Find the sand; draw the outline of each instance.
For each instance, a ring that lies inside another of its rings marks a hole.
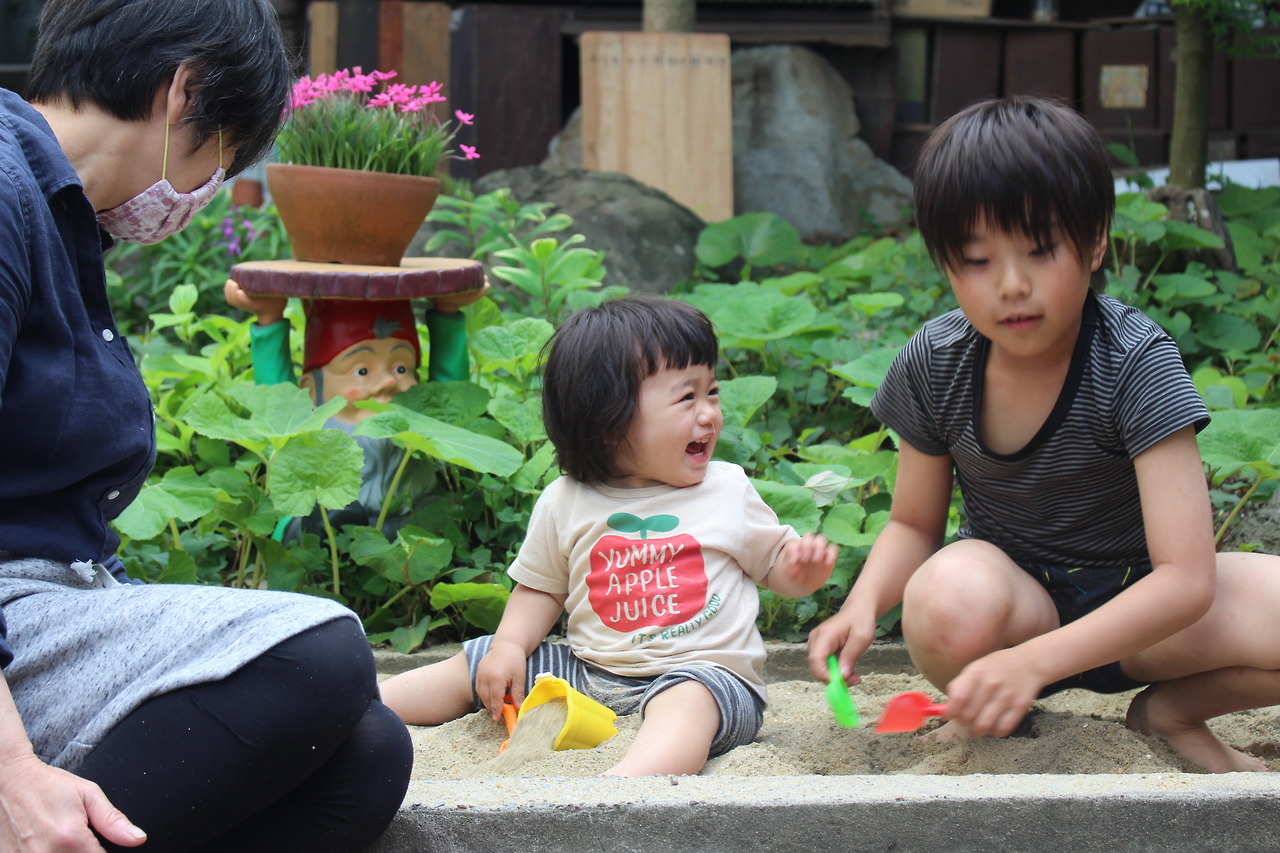
[[[1027,736],[944,744],[922,739],[916,734],[875,734],[871,728],[890,697],[912,689],[938,695],[922,678],[909,672],[868,674],[851,691],[863,720],[861,728],[839,728],[824,697],[824,685],[808,680],[786,680],[769,684],[770,701],[757,741],[709,761],[702,775],[761,776],[901,774],[1087,774],[1199,772],[1169,750],[1160,739],[1131,733],[1122,722],[1133,692],[1105,696],[1071,689],[1035,704]],[[638,716],[618,717],[618,734],[594,749],[560,751],[534,750],[523,762],[498,762],[499,748],[507,736],[505,726],[482,711],[436,727],[410,727],[415,744],[414,779],[430,781],[508,776],[557,777],[594,776],[616,763],[633,740],[639,723]],[[1280,708],[1230,714],[1213,721],[1210,726],[1227,744],[1265,759],[1272,770],[1280,770]]]

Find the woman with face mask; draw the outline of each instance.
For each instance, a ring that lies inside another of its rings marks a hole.
[[[155,457],[155,429],[148,394],[108,308],[101,253],[112,237],[152,244],[182,229],[222,183],[262,156],[274,137],[291,85],[284,48],[269,0],[49,0],[42,9],[27,98],[0,89],[0,666],[0,850],[113,850],[145,844],[145,850],[361,850],[387,826],[404,796],[412,748],[404,726],[380,703],[370,650],[354,613],[324,599],[267,591],[133,583],[113,553],[120,542],[108,525],[139,492]]]

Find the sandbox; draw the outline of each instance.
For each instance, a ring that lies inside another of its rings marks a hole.
[[[1277,845],[1269,830],[1280,824],[1280,778],[1268,773],[1212,775],[1195,772],[1157,741],[1125,730],[1122,715],[1130,694],[1103,697],[1072,690],[1039,703],[1027,737],[945,744],[924,743],[910,735],[873,735],[868,728],[840,729],[831,717],[820,687],[809,677],[799,645],[773,644],[767,670],[772,700],[758,742],[710,761],[702,776],[615,780],[595,776],[619,757],[634,733],[634,718],[619,718],[619,735],[595,749],[552,753],[510,775],[491,775],[485,767],[506,733],[482,712],[436,728],[413,728],[417,757],[413,782],[396,822],[371,852],[491,850],[502,847],[527,851],[653,851],[691,849],[712,851],[929,850],[1271,850]],[[915,673],[901,646],[876,646],[864,659],[864,684],[852,689],[867,726],[889,696],[906,689],[930,689]],[[1280,767],[1280,710],[1226,716],[1213,727],[1223,739]],[[380,669],[387,673],[445,657],[457,649],[446,646],[410,657],[380,655]]]

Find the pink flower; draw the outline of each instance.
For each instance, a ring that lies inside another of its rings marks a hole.
[[[279,142],[282,161],[408,174],[434,173],[439,160],[453,158],[477,159],[481,156],[473,145],[454,146],[459,127],[474,124],[475,115],[456,109],[451,117],[447,108],[435,108],[435,104],[447,102],[439,80],[421,86],[390,82],[399,75],[394,71],[373,71],[367,74],[358,66],[329,73],[301,77],[292,88]]]

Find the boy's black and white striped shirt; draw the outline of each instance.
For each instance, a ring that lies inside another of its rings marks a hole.
[[[991,541],[1024,566],[1042,563],[1072,567],[1119,567],[1149,564],[1133,458],[1179,429],[1194,424],[1198,432],[1208,423],[1208,414],[1172,339],[1140,311],[1091,292],[1086,300],[1081,331],[1063,390],[1049,418],[1028,445],[1014,454],[998,454],[985,446],[977,429],[988,343],[957,310],[928,322],[903,348],[871,402],[872,413],[904,440],[925,454],[952,456],[968,522],[959,535]]]

